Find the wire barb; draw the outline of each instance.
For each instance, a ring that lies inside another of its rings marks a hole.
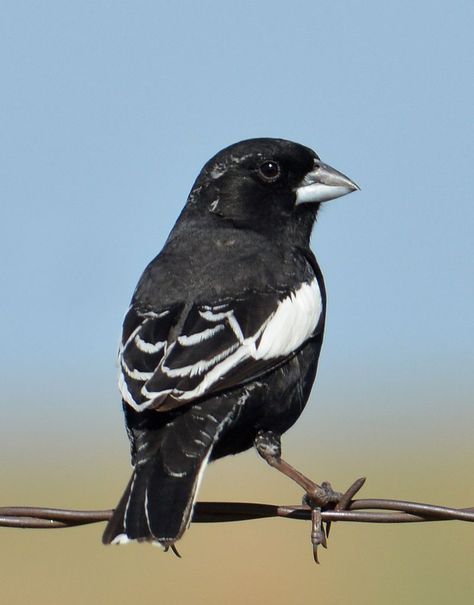
[[[351,502],[354,496],[358,493],[365,483],[367,478],[361,477],[353,482],[353,484],[349,487],[336,504],[334,510],[339,511],[347,509]],[[325,531],[328,539],[331,527],[331,521],[327,521]]]

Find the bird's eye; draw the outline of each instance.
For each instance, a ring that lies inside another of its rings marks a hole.
[[[273,160],[269,160],[262,163],[259,167],[258,172],[262,179],[268,182],[272,182],[278,179],[280,175],[280,168],[279,163]]]

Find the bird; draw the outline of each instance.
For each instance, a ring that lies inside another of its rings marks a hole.
[[[310,246],[310,238],[321,204],[360,189],[351,179],[322,161],[311,148],[279,138],[256,138],[240,141],[221,150],[205,164],[194,183],[186,203],[159,254],[147,266],[138,283],[125,317],[118,357],[120,389],[127,433],[130,441],[133,474],[104,532],[103,543],[151,542],[167,550],[179,540],[190,525],[199,487],[208,462],[255,447],[266,460],[280,458],[280,437],[297,421],[309,397],[315,379],[323,337],[326,311],[326,292],[322,273]]]

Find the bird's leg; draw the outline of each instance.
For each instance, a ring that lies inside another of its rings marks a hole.
[[[275,468],[294,481],[304,489],[306,493],[302,501],[312,509],[311,519],[312,523],[311,540],[313,548],[313,557],[316,563],[319,563],[317,553],[317,549],[320,544],[327,549],[326,533],[322,523],[321,510],[330,505],[336,505],[343,495],[334,491],[328,482],[324,482],[320,485],[314,482],[304,475],[281,458],[281,442],[280,435],[270,431],[259,431],[254,442],[257,451],[269,465]]]
[[[269,465],[275,468],[294,481],[305,490],[304,503],[313,508],[324,508],[331,504],[337,504],[341,498],[342,494],[333,490],[329,482],[324,482],[320,485],[314,482],[281,458],[281,440],[279,435],[271,431],[259,431],[254,442],[257,451]]]
[[[275,468],[294,481],[304,489],[303,503],[309,506],[312,510],[311,520],[312,524],[311,540],[313,547],[313,556],[316,563],[318,563],[317,548],[320,544],[327,549],[327,543],[326,539],[329,534],[330,523],[326,523],[326,531],[323,526],[321,511],[326,508],[334,508],[338,510],[345,510],[352,499],[365,482],[365,478],[357,479],[343,494],[333,490],[329,482],[323,482],[319,485],[304,475],[281,458],[281,439],[279,435],[271,431],[259,431],[254,442],[257,451],[269,465]]]

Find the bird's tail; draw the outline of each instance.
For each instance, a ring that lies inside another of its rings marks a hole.
[[[180,538],[190,523],[193,507],[202,477],[214,445],[231,414],[231,410],[205,410],[203,406],[197,406],[157,431],[141,431],[137,438],[137,453],[134,471],[130,481],[104,532],[103,543],[123,544],[133,540],[155,542],[165,547],[171,545]]]
[[[152,459],[136,466],[130,481],[104,532],[103,543],[123,544],[131,540],[156,542],[164,546],[172,544],[182,536],[190,521],[192,509],[199,485],[210,452],[210,448],[200,459],[195,461],[192,469],[173,474],[163,467],[162,460]]]

